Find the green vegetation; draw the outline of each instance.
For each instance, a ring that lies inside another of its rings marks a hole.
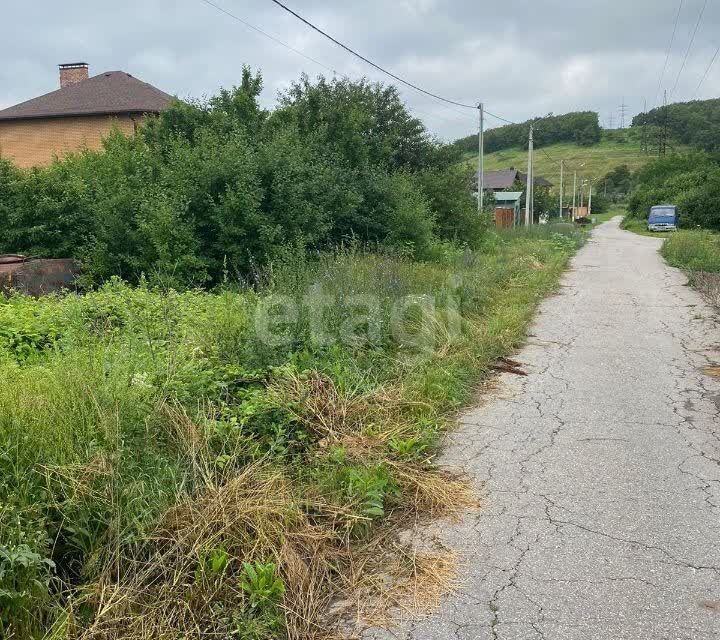
[[[631,231],[640,235],[644,235],[649,237],[660,238],[667,237],[657,232],[652,232],[647,229],[647,220],[638,218],[627,214],[622,223],[621,227],[626,230]]]
[[[618,216],[626,216],[626,211],[625,207],[617,205],[609,206],[606,210],[597,213],[593,212],[591,217],[596,225],[602,224]]]
[[[670,265],[692,272],[701,272],[720,273],[720,235],[709,231],[693,230],[675,232],[664,242],[661,252]]]
[[[687,271],[689,282],[692,286],[699,290],[710,304],[720,309],[720,234],[704,230],[680,230],[668,238],[663,244],[661,252],[669,264]]]
[[[254,287],[239,288],[222,282],[217,292],[157,288],[141,280],[136,288],[115,279],[88,294],[35,300],[19,296],[0,297],[0,579],[0,637],[71,640],[217,637],[242,640],[325,637],[332,625],[328,610],[331,600],[360,591],[363,602],[377,595],[387,577],[389,550],[378,551],[390,525],[464,510],[469,498],[463,484],[433,467],[432,458],[450,414],[470,399],[474,385],[495,360],[521,343],[537,302],[556,287],[560,274],[583,236],[568,225],[547,225],[526,230],[485,233],[475,252],[445,243],[434,247],[430,259],[419,263],[400,249],[369,252],[354,244],[309,258],[302,246],[283,248],[256,276]],[[399,562],[408,585],[425,583],[417,572],[423,558],[412,553],[413,563]],[[116,140],[112,144],[133,151],[134,145]]]
[[[635,184],[634,177],[630,168],[627,164],[622,164],[617,166],[606,174],[600,183],[603,189],[603,193],[612,198],[624,199],[630,194],[633,189]]]
[[[588,146],[599,142],[601,137],[601,130],[597,112],[574,112],[563,115],[550,115],[533,119],[522,123],[506,125],[488,130],[485,137],[485,149],[487,153],[517,148],[528,149],[528,133],[530,125],[534,125],[535,133],[535,143],[537,148],[560,143],[573,143],[580,146]],[[471,135],[453,142],[453,146],[463,153],[477,153],[477,135]]]
[[[262,79],[245,68],[240,86],[199,103],[176,103],[130,138],[114,132],[101,152],[80,152],[40,170],[22,171],[0,160],[0,251],[80,259],[84,292],[35,300],[9,292],[0,297],[0,637],[21,640],[153,640],[328,638],[340,603],[382,602],[387,588],[410,592],[437,575],[421,569],[430,559],[389,537],[407,522],[463,512],[474,500],[465,483],[432,465],[442,432],[496,360],[520,344],[538,302],[551,291],[585,234],[565,224],[497,232],[477,210],[458,149],[434,142],[420,122],[409,115],[394,88],[360,82],[300,79],[269,113],[258,106]]]
[[[672,155],[649,164],[636,174],[635,179],[637,186],[629,200],[629,210],[632,217],[642,221],[646,220],[652,206],[660,204],[673,204],[678,206],[680,227],[685,228],[700,228],[720,230],[720,158],[700,152]]]
[[[540,150],[535,153],[535,173],[553,182],[555,191],[559,189],[560,179],[560,159],[566,159],[565,186],[567,194],[572,192],[572,167],[577,167],[579,177],[598,180],[624,164],[631,172],[639,169],[656,158],[643,152],[640,140],[636,138],[635,133],[628,130],[626,132],[604,131],[601,142],[592,146],[582,147],[569,143],[551,145],[544,148],[547,155]],[[513,167],[525,172],[527,165],[527,151],[519,148],[500,151],[486,155],[485,164],[487,170],[501,170]],[[477,168],[477,152],[465,156],[464,164],[468,169]],[[598,185],[604,190],[604,182],[599,181]]]
[[[633,128],[647,127],[647,132],[652,144],[656,147],[665,127],[672,143],[674,141],[710,152],[720,150],[720,99],[709,100],[670,104],[666,107],[659,107],[646,113],[640,114],[633,119]]]
[[[263,80],[245,68],[240,86],[194,104],[179,102],[158,117],[150,119],[137,136],[111,135],[103,152],[80,152],[41,170],[21,171],[0,159],[0,252],[76,258],[83,262],[86,283],[100,283],[115,275],[135,283],[144,275],[153,282],[180,287],[217,285],[227,273],[234,279],[246,279],[277,256],[290,243],[321,251],[352,240],[386,245],[418,258],[429,258],[436,243],[460,238],[470,247],[478,246],[482,233],[465,171],[457,166],[459,157],[451,148],[434,142],[419,120],[409,116],[394,87],[344,80],[310,82],[304,77],[282,96],[275,110],[267,113],[257,103]]]

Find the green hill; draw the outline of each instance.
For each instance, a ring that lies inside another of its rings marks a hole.
[[[603,131],[601,142],[590,146],[582,146],[572,143],[561,143],[538,148],[535,153],[535,174],[549,179],[554,185],[559,186],[560,176],[560,160],[565,160],[565,186],[571,185],[574,170],[578,170],[578,176],[599,180],[618,165],[626,164],[633,171],[641,167],[657,156],[651,152],[647,154],[643,151],[639,131],[621,130]],[[526,149],[516,148],[487,153],[485,157],[485,167],[487,171],[515,168],[525,172],[527,168],[528,154]],[[477,164],[477,154],[465,154],[465,162],[474,169]],[[683,150],[685,147],[676,147],[675,150]]]
[[[485,137],[485,151],[489,153],[523,146],[527,141],[530,124],[534,127],[536,145],[547,145],[563,143],[574,143],[578,145],[591,145],[600,141],[602,132],[599,122],[599,117],[596,112],[586,111],[584,112],[573,112],[561,115],[550,114],[520,123],[504,125],[487,130]],[[474,153],[477,147],[477,137],[475,133],[457,140],[453,144],[457,149],[463,152]]]
[[[633,130],[646,126],[654,138],[659,137],[662,130],[666,126],[670,137],[678,142],[708,151],[720,151],[720,99],[712,99],[670,104],[666,107],[660,107],[638,115],[633,120]]]

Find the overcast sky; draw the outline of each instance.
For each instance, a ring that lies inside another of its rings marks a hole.
[[[631,116],[662,97],[657,90],[680,0],[535,1],[419,0],[286,0],[287,4],[342,41],[393,72],[433,92],[472,105],[483,99],[488,110],[513,120],[524,120],[531,116],[587,109],[598,111],[605,126],[612,114],[615,126],[619,125],[619,107],[624,98]],[[124,70],[179,97],[207,95],[238,81],[243,63],[261,70],[265,79],[264,104],[273,105],[277,93],[302,73],[346,76],[390,80],[329,42],[267,0],[212,0],[218,5],[319,62],[321,66],[271,40],[199,0],[69,0],[63,1],[3,2],[3,37],[0,41],[0,107],[5,107],[58,88],[57,63],[88,61],[92,74],[110,70]],[[662,86],[671,91],[679,77],[672,101],[691,99],[720,41],[720,3],[716,0],[685,0]],[[446,140],[470,133],[476,125],[474,112],[444,105],[404,88],[403,97],[432,132]],[[699,93],[700,98],[720,97],[720,56]],[[706,9],[683,70],[682,64],[703,5]]]

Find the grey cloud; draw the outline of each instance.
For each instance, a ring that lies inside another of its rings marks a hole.
[[[551,112],[591,109],[599,111],[603,120],[616,113],[623,97],[633,113],[642,109],[644,99],[653,104],[678,4],[677,0],[624,0],[560,2],[442,0],[351,1],[288,0],[289,4],[334,35],[392,71],[438,94],[473,104],[483,99],[489,110],[515,120]],[[38,0],[33,3],[13,3],[3,8],[5,38],[0,43],[0,105],[6,106],[56,88],[56,63],[87,60],[95,72],[120,68],[181,97],[205,95],[237,82],[243,63],[262,70],[266,85],[263,101],[271,106],[277,93],[303,72],[313,76],[330,72],[222,14],[200,0],[127,0],[123,3],[76,1],[59,4]],[[212,0],[218,4],[341,74],[388,82],[386,77],[329,43],[267,0]],[[673,99],[690,99],[714,51],[720,31],[720,5],[710,2]],[[442,105],[405,87],[401,93],[432,132],[447,140],[473,131],[477,114]],[[704,0],[685,0],[663,87],[672,88]],[[720,61],[708,78],[699,97],[714,97],[720,93]]]

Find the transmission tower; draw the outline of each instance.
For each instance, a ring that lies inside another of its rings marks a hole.
[[[609,129],[613,129],[614,123],[614,115],[611,113],[609,116],[608,122],[609,124]]]
[[[624,96],[622,102],[622,103],[619,108],[620,114],[620,128],[623,129],[625,128],[625,120],[627,112],[629,108],[628,105],[626,105],[624,101]]]

